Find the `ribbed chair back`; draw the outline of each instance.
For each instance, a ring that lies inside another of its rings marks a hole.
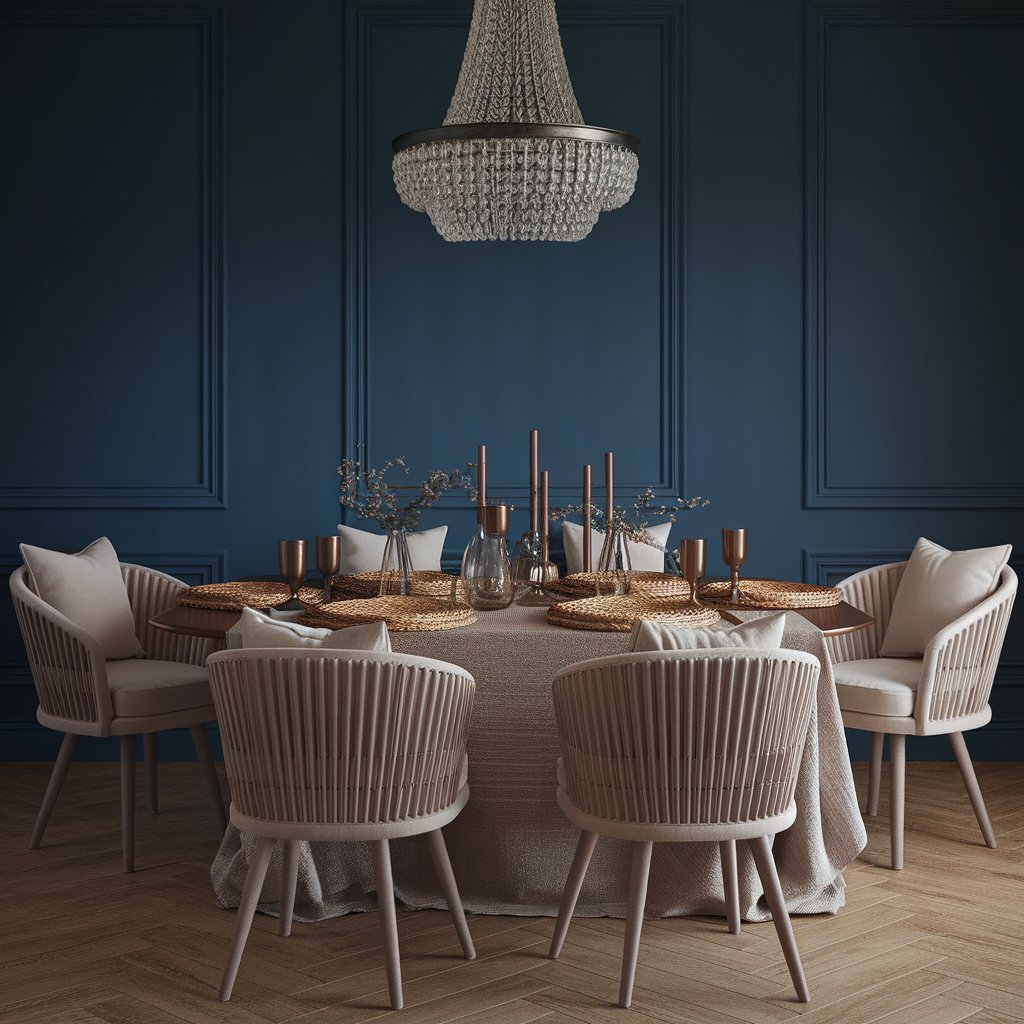
[[[761,652],[707,651],[662,652],[604,658],[569,667],[554,680],[554,699],[561,746],[565,788],[572,803],[583,813],[606,821],[667,826],[706,826],[757,822],[784,814],[792,803],[820,666],[814,656],[792,651]]]
[[[768,838],[790,826],[796,818],[795,791],[820,671],[817,658],[795,650],[761,651],[734,649],[671,651],[607,657],[571,666],[554,678],[553,693],[560,744],[558,801],[566,816],[582,829],[567,880],[548,955],[558,958],[599,836],[633,841],[633,856],[619,993],[619,1006],[630,1007],[654,842],[719,842],[726,913],[731,933],[740,932],[737,840],[749,844],[799,1000],[807,1002],[809,993]]]
[[[246,817],[240,827],[270,835],[269,831],[252,827],[254,822],[302,825],[302,837],[315,838],[308,826],[380,825],[420,819],[451,807],[464,784],[465,753],[474,693],[474,679],[461,668],[429,659],[365,652],[251,649],[216,653],[208,663],[232,795],[232,818]]]
[[[231,822],[257,839],[247,870],[234,937],[220,989],[221,1000],[230,998],[275,843],[283,839],[280,930],[286,937],[291,931],[301,841],[366,841],[371,844],[391,1006],[397,1010],[404,1005],[389,840],[424,833],[465,957],[473,959],[475,952],[441,829],[456,817],[468,800],[466,749],[475,688],[471,674],[456,666],[431,659],[383,653],[298,649],[245,649],[220,652],[209,657],[208,666],[232,795]]]

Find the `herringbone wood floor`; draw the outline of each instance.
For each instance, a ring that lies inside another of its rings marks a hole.
[[[447,914],[431,912],[400,915],[406,1008],[397,1019],[405,1024],[502,1024],[594,1022],[598,1024],[777,1024],[802,1016],[801,1024],[953,1024],[1009,1024],[1024,1017],[1024,764],[984,764],[977,769],[1000,843],[999,851],[986,850],[953,764],[910,764],[908,770],[906,871],[888,870],[887,806],[868,822],[869,847],[847,872],[848,904],[838,916],[795,918],[795,928],[812,992],[810,1005],[796,1004],[772,924],[745,925],[741,936],[730,936],[719,919],[677,919],[646,922],[632,1010],[614,1007],[623,923],[615,920],[577,920],[559,963],[545,958],[551,919],[472,917],[478,960],[461,960]],[[216,846],[195,766],[162,766],[160,816],[146,815],[140,793],[136,875],[120,873],[117,765],[74,765],[40,851],[27,851],[27,836],[45,785],[48,765],[1,765],[0,1024],[209,1024],[318,1024],[365,1021],[390,1013],[375,914],[296,926],[292,939],[278,939],[275,920],[257,916],[232,1002],[218,1003],[215,992],[236,915],[215,907],[207,868]]]

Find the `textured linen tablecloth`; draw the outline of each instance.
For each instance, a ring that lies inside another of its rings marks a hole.
[[[479,914],[555,915],[580,831],[559,810],[555,799],[558,746],[551,693],[553,675],[573,662],[627,652],[628,634],[573,631],[547,624],[544,609],[513,608],[479,615],[477,624],[452,631],[391,634],[395,652],[435,658],[464,667],[476,678],[476,694],[468,747],[470,800],[463,813],[443,830],[465,909]],[[799,614],[788,612],[783,647],[812,653],[821,661],[821,673],[796,792],[798,812],[794,826],[776,836],[773,850],[790,913],[836,912],[845,902],[842,871],[866,845],[828,653],[822,633]],[[297,919],[314,920],[375,908],[373,862],[366,843],[302,843],[295,914]],[[646,909],[648,916],[725,915],[718,844],[655,844]],[[630,874],[630,843],[600,838],[577,905],[579,915],[625,917]],[[424,838],[414,837],[391,842],[396,901],[410,909],[445,907]],[[222,907],[237,907],[254,841],[230,825],[211,869],[213,888]],[[766,920],[769,916],[747,843],[738,843],[741,912],[746,920]],[[279,845],[267,875],[259,910],[272,914],[278,911],[281,854]]]

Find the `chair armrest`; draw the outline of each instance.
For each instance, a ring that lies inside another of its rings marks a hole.
[[[10,577],[11,593],[41,710],[49,716],[87,726],[86,732],[104,735],[108,732],[112,711],[104,654],[98,642],[89,634],[39,598],[27,585],[23,566]]]
[[[893,601],[908,562],[899,562],[873,567],[850,576],[837,585],[845,601],[872,616],[876,620],[871,626],[853,633],[827,638],[827,643],[833,663],[877,658],[891,616]]]
[[[993,594],[935,635],[924,651],[922,676],[916,699],[914,716],[922,730],[927,732],[931,723],[946,723],[983,712],[988,704],[1017,588],[1017,577],[1011,568],[1004,567],[1000,585]]]
[[[122,563],[121,568],[135,620],[136,632],[149,659],[169,661],[200,666],[205,665],[208,655],[224,645],[212,640],[175,634],[155,628],[148,623],[151,618],[175,606],[178,593],[187,587],[185,583],[169,575],[144,566]]]

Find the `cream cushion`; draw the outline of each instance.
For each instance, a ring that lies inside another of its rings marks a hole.
[[[912,657],[922,655],[933,637],[941,630],[976,606],[994,591],[1012,550],[1010,545],[961,551],[952,551],[921,537],[914,548],[894,598],[891,615],[880,651],[883,658]]]
[[[388,631],[385,622],[361,624],[332,631],[328,629],[309,627],[295,622],[279,620],[246,607],[243,611],[237,627],[232,627],[228,634],[229,648],[300,648],[391,652],[391,645]]]
[[[781,646],[786,619],[785,611],[718,629],[692,629],[641,618],[634,626],[631,637],[630,652],[727,648],[744,648],[762,650],[778,650]]]
[[[76,554],[69,554],[24,544],[19,546],[37,596],[95,639],[100,645],[106,659],[138,658],[145,653],[136,633],[135,621],[116,552],[107,537],[101,537]]]
[[[627,541],[632,570],[662,572],[665,564],[665,550],[672,525],[670,522],[649,527],[647,531],[656,542],[661,545],[661,549],[641,542]],[[575,523],[565,522],[563,526],[563,546],[565,551],[568,574],[583,572],[583,526]],[[592,568],[596,571],[599,557],[605,540],[605,533],[591,528]]]
[[[916,696],[923,669],[923,660],[919,658],[880,658],[838,663],[833,671],[840,707],[844,710],[891,717],[908,717],[913,715]]]
[[[383,535],[339,524],[338,532],[341,537],[341,556],[340,573],[344,575],[380,571],[387,538]],[[413,570],[440,570],[442,553],[448,529],[446,525],[426,530],[407,533],[409,552]]]
[[[213,705],[206,668],[173,662],[141,659],[107,661],[107,675],[114,715],[118,717],[141,717],[171,713]]]

